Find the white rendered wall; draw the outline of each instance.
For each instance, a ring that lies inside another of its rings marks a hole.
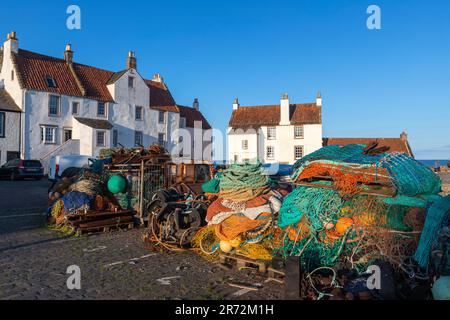
[[[20,152],[19,146],[20,136],[20,113],[14,112],[5,112],[0,110],[0,113],[4,112],[5,116],[5,138],[0,138],[0,165],[4,164],[7,159],[7,152]]]

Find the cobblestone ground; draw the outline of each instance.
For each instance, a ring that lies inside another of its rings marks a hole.
[[[208,262],[193,253],[155,253],[145,249],[141,239],[143,229],[85,236],[78,238],[65,238],[58,232],[49,230],[45,227],[44,218],[41,213],[46,207],[47,182],[24,181],[12,182],[0,181],[0,299],[236,299],[282,299],[282,287],[275,283],[265,283],[265,278],[251,271],[225,271],[216,264]],[[66,283],[68,276],[66,270],[69,265],[78,265],[81,269],[81,290],[68,290]],[[234,288],[227,284],[231,281],[263,285],[260,290],[251,292]]]

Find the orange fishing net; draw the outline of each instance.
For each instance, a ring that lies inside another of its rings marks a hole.
[[[360,191],[358,184],[369,184],[373,183],[390,184],[391,182],[387,170],[383,168],[370,167],[364,168],[355,168],[347,166],[341,166],[332,164],[312,163],[303,170],[296,182],[297,182],[315,177],[331,177],[333,181],[333,186],[340,191],[342,196],[347,195],[354,195]]]
[[[250,219],[245,216],[237,215],[233,215],[223,221],[219,224],[215,225],[215,233],[217,237],[221,240],[228,241],[234,239],[243,233],[254,229],[258,227],[267,223],[271,218],[271,213],[262,213],[258,219],[254,220]]]

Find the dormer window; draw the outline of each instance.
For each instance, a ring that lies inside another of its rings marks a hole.
[[[56,85],[56,83],[53,77],[49,76],[47,76],[45,80],[46,80],[47,86],[50,88],[54,88],[58,87]]]

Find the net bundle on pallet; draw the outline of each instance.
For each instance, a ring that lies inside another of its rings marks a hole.
[[[222,252],[226,253],[233,252],[253,259],[268,260],[272,259],[272,248],[273,226],[282,201],[282,194],[273,188],[270,179],[267,175],[262,174],[262,167],[261,163],[253,164],[246,163],[244,164],[233,164],[216,177],[218,183],[214,187],[219,187],[218,197],[208,208],[206,219],[208,225],[199,231],[193,242],[204,254],[213,255]]]
[[[283,231],[277,241],[276,254],[283,256],[300,256],[302,267],[309,271],[322,267],[346,266],[362,271],[375,260],[380,259],[387,261],[395,267],[403,268],[406,260],[423,268],[428,266],[431,244],[434,240],[434,233],[441,225],[444,217],[450,209],[450,198],[444,198],[438,195],[441,189],[441,180],[431,170],[404,154],[394,153],[390,154],[373,152],[365,145],[349,145],[344,147],[330,146],[321,149],[299,160],[294,166],[292,178],[298,187],[286,197],[279,214],[278,225]]]

